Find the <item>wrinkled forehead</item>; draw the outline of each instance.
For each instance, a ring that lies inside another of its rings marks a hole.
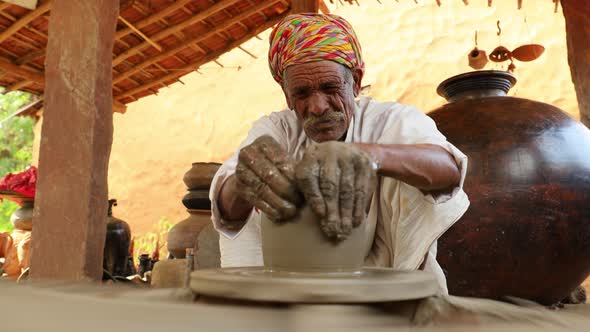
[[[352,75],[350,69],[338,63],[332,61],[325,60],[321,61],[311,62],[288,66],[284,71],[284,75],[283,85],[293,87],[297,85],[313,85],[329,83],[337,83],[341,84],[347,81]]]

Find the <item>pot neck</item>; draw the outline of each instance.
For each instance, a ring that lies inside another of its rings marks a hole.
[[[487,71],[477,71],[465,73],[451,77],[440,84],[437,89],[437,93],[449,102],[457,102],[465,100],[482,98],[487,97],[498,97],[507,96],[508,91],[515,85],[517,80],[511,73],[502,71],[489,70]]]

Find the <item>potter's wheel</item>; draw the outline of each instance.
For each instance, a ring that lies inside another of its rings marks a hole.
[[[437,294],[438,290],[438,285],[434,277],[430,273],[423,271],[398,271],[380,268],[365,268],[356,272],[302,272],[272,271],[264,267],[241,267],[235,268],[208,269],[192,272],[190,287],[196,293],[207,296],[244,300],[295,303],[362,303],[400,301],[424,298]]]

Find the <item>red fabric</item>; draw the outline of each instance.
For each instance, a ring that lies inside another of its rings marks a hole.
[[[37,168],[33,166],[28,169],[20,173],[14,174],[10,173],[4,177],[0,179],[0,190],[16,192],[25,196],[34,198],[35,194],[37,178]]]

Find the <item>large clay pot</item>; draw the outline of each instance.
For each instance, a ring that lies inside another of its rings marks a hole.
[[[439,240],[438,259],[446,274],[450,293],[455,295],[497,298],[509,295],[534,300],[544,304],[551,304],[564,298],[590,274],[590,130],[554,106],[530,100],[504,96],[516,80],[509,72],[481,71],[456,76],[442,83],[437,91],[451,102],[429,113],[442,133],[469,157],[467,176],[464,187],[472,204],[463,217]]]
[[[124,221],[113,216],[112,213],[112,206],[117,204],[115,199],[109,200],[107,228],[104,252],[103,267],[111,276],[123,276],[125,277],[131,275],[133,271],[130,271],[128,264],[130,241],[131,243],[131,231],[129,225]]]
[[[209,162],[196,162],[192,164],[192,168],[186,172],[183,178],[183,181],[189,190],[198,189],[209,189],[214,176],[221,164],[217,163]]]
[[[167,248],[170,254],[176,258],[185,258],[186,253],[186,249],[195,247],[195,242],[196,242],[200,232],[209,224],[211,224],[211,214],[210,210],[194,210],[188,209],[190,216],[173,226],[169,231],[167,237]]]
[[[28,202],[23,202],[21,207],[14,211],[10,218],[11,222],[16,229],[24,230],[28,230],[28,231],[32,230],[33,210],[34,206],[34,202],[30,201],[26,201]]]
[[[331,240],[324,235],[319,226],[319,220],[308,205],[300,209],[298,216],[292,220],[281,222],[274,222],[262,213],[261,224],[262,248],[264,265],[274,270],[297,271],[360,271],[373,241],[374,229],[370,224],[365,222],[353,229],[351,233],[344,241],[336,242]]]

